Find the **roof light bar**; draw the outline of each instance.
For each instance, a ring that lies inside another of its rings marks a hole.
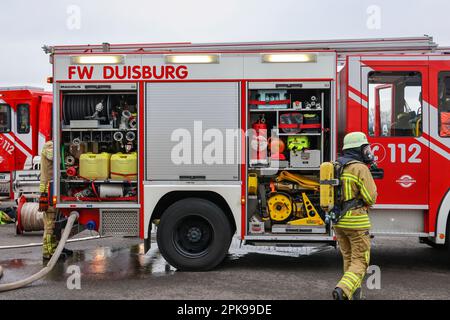
[[[313,63],[317,62],[317,55],[312,53],[292,54],[288,53],[290,54],[262,54],[262,62],[265,63]]]
[[[166,55],[165,58],[165,62],[169,64],[208,64],[219,63],[219,55],[215,54],[216,55]]]
[[[107,65],[114,64],[123,64],[124,62],[124,56],[120,55],[86,55],[82,56],[72,56],[71,59],[71,63],[74,64],[103,64]]]

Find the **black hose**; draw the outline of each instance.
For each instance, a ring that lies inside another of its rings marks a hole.
[[[83,120],[87,117],[91,116],[96,112],[96,108],[97,104],[101,102],[104,106],[103,110],[99,113],[98,117],[103,117],[106,119],[101,123],[108,124],[111,117],[111,97],[108,95],[69,95],[71,94],[63,96],[63,120],[66,125],[70,125],[70,120]]]

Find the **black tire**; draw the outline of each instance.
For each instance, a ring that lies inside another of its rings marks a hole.
[[[232,232],[230,224],[224,212],[215,204],[207,200],[198,198],[188,198],[179,201],[171,205],[163,214],[157,230],[157,243],[161,253],[168,263],[180,270],[187,271],[206,271],[214,268],[223,261],[228,251],[232,237]]]
[[[149,238],[145,239],[144,240],[144,253],[147,253],[151,248],[151,235]]]

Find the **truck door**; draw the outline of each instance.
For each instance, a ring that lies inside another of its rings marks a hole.
[[[20,100],[15,103],[15,113],[12,119],[12,130],[14,141],[14,166],[16,170],[30,169],[32,164],[33,135],[32,130],[33,130],[31,121],[32,119],[32,100],[26,100],[20,101]]]
[[[378,194],[377,205],[410,205],[416,208],[427,209],[429,194],[428,190],[429,178],[429,142],[425,137],[428,130],[429,109],[428,74],[428,56],[419,56],[417,62],[414,57],[368,57],[363,57],[352,57],[349,61],[349,92],[348,99],[350,107],[348,121],[347,131],[361,130],[366,133],[371,144],[379,167],[385,170],[384,178],[376,181],[378,188]]]
[[[445,237],[450,209],[450,182],[449,178],[450,166],[450,57],[443,55],[434,55],[430,57],[430,76],[429,127],[427,138],[430,144],[430,179],[429,220],[430,232],[435,232],[436,236],[436,242],[441,244],[445,243]]]
[[[14,150],[14,146],[10,136],[11,128],[11,117],[12,111],[10,102],[0,99],[0,199],[5,199],[10,198],[11,194],[11,177],[10,173],[14,168],[13,158]]]
[[[12,129],[11,118],[12,116],[11,103],[0,99],[0,172],[8,172],[14,170],[14,143],[10,135]]]

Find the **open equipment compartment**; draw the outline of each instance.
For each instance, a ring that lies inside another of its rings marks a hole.
[[[320,166],[322,162],[331,160],[331,134],[332,96],[331,83],[326,81],[319,82],[285,83],[250,83],[248,88],[247,127],[249,131],[247,169],[248,174],[247,207],[247,229],[250,236],[259,236],[308,235],[327,236],[331,235],[331,227],[325,223],[325,215],[320,206],[320,193],[319,188]]]
[[[139,110],[136,85],[91,85],[65,86],[67,90],[61,89],[59,167],[60,173],[59,177],[60,203],[65,204],[77,203],[88,204],[108,203],[127,204],[138,203],[138,118]]]

